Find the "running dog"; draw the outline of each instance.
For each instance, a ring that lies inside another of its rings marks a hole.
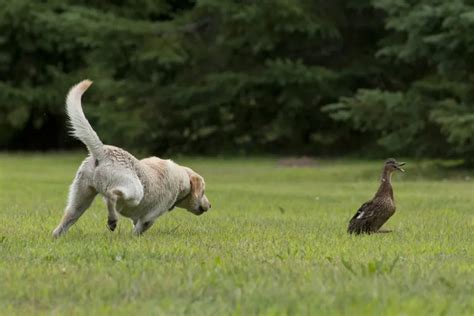
[[[70,89],[66,102],[66,108],[72,130],[72,135],[84,143],[89,152],[89,156],[82,163],[70,188],[68,202],[62,220],[53,232],[54,238],[62,235],[75,223],[91,204],[97,194],[101,194],[106,202],[108,213],[107,227],[112,231],[117,227],[118,214],[132,219],[134,227],[133,231],[135,235],[140,235],[150,228],[158,217],[176,207],[183,208],[196,215],[201,215],[212,207],[205,193],[205,183],[203,177],[187,167],[181,166],[170,160],[165,160],[155,157],[139,160],[123,149],[113,146],[103,144],[83,113],[81,102],[82,95],[93,83],[89,80],[84,80]]]

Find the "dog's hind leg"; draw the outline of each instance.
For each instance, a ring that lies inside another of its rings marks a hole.
[[[53,232],[53,237],[58,237],[66,232],[79,218],[91,204],[97,194],[96,190],[91,187],[84,178],[80,170],[77,175],[70,188],[68,202],[64,215],[60,223]]]
[[[112,190],[107,193],[106,198],[107,205],[108,211],[108,218],[107,225],[110,230],[113,231],[116,229],[118,218],[117,211],[116,207],[118,198],[121,198],[123,195],[121,191],[119,190]]]

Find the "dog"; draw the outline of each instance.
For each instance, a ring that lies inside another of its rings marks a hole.
[[[81,101],[83,93],[90,87],[92,81],[84,80],[71,88],[66,98],[66,110],[72,130],[71,134],[86,145],[89,155],[80,166],[70,187],[68,201],[62,220],[53,232],[53,237],[58,237],[66,233],[69,229],[89,207],[98,193],[102,195],[106,203],[108,211],[107,227],[113,232],[116,228],[119,214],[132,220],[134,227],[132,232],[136,235],[140,235],[150,228],[158,217],[171,210],[175,207],[183,208],[196,215],[201,215],[210,209],[211,205],[205,194],[205,183],[204,178],[191,169],[177,164],[170,160],[165,160],[155,157],[139,160],[127,151],[117,147],[103,144],[83,113]]]

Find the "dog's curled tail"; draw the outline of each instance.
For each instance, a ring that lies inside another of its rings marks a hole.
[[[89,88],[92,83],[90,80],[84,80],[71,88],[67,96],[66,103],[66,109],[71,127],[71,134],[84,143],[94,158],[99,159],[104,155],[103,144],[85,116],[81,104],[81,98],[84,92]]]

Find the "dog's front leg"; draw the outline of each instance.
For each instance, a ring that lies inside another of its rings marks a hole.
[[[158,217],[167,212],[168,207],[157,207],[151,211],[144,216],[138,219],[135,224],[133,231],[134,235],[140,235],[142,234],[150,228],[154,223]]]
[[[155,220],[156,219],[144,221],[141,219],[139,219],[135,224],[133,231],[133,234],[139,236],[137,235],[141,235],[152,226]]]

